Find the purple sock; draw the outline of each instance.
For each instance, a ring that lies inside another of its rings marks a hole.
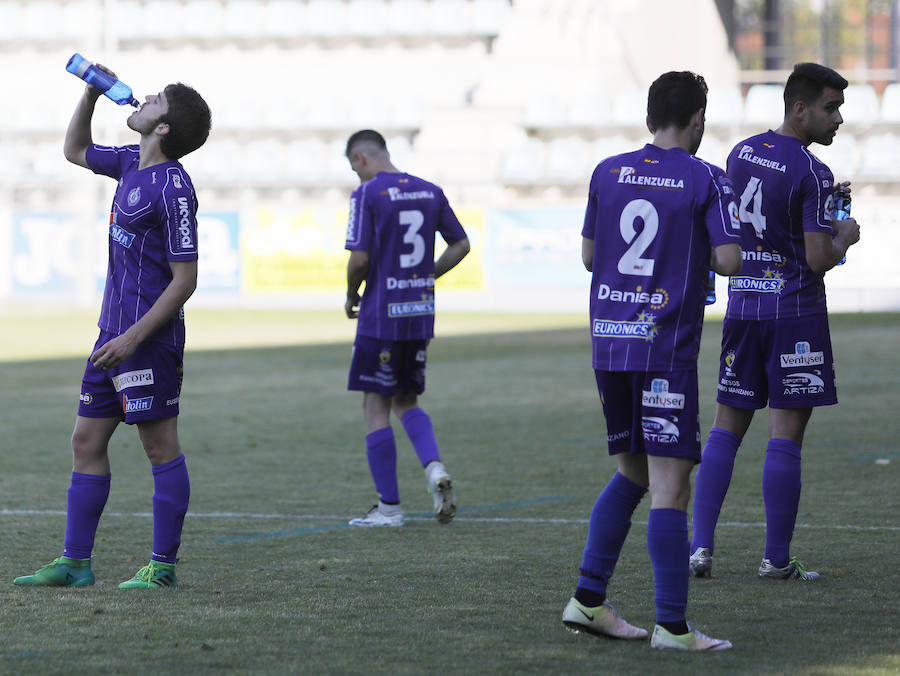
[[[765,556],[775,567],[783,567],[787,565],[790,557],[790,546],[798,510],[801,488],[801,446],[788,440],[774,438],[769,441],[764,465],[762,486],[766,515],[766,537]]]
[[[67,498],[67,516],[63,555],[69,558],[80,559],[90,558],[94,543],[95,534],[110,491],[111,475],[92,475],[72,472]]]
[[[712,428],[702,454],[702,460],[696,476],[692,518],[693,536],[691,551],[695,551],[699,547],[708,548],[712,553],[714,544],[714,534],[717,522],[732,476],[735,458],[741,441],[740,437],[720,428]]]
[[[623,545],[630,528],[632,514],[646,492],[646,489],[632,482],[617,471],[596,501],[590,516],[587,539],[578,584],[579,589],[605,595],[608,582],[613,572]]]
[[[180,543],[184,519],[188,508],[190,493],[190,484],[184,454],[162,465],[152,466],[155,491],[153,495],[153,560],[174,564]]]
[[[381,501],[387,504],[400,504],[397,471],[397,455],[394,434],[391,426],[370,432],[366,437],[367,457],[372,477]]]
[[[648,521],[647,543],[654,574],[656,615],[658,625],[665,622],[672,623],[685,621],[689,581],[689,546],[686,512],[675,509],[650,509]]]
[[[427,466],[431,462],[440,460],[438,448],[431,420],[427,413],[422,408],[414,408],[409,410],[402,416],[401,421],[408,436],[423,467]]]

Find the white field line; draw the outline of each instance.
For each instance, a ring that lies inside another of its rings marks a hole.
[[[356,515],[304,514],[219,512],[188,512],[187,518],[267,520],[345,521]],[[588,519],[541,518],[533,517],[481,517],[460,515],[454,520],[478,523],[522,523],[559,525],[560,524],[588,524]],[[900,532],[900,526],[872,526],[825,524],[796,524],[795,528],[819,530],[877,531]],[[65,510],[50,510],[0,509],[0,516],[65,516]],[[103,516],[119,518],[152,518],[152,512],[104,512]],[[744,522],[724,521],[717,524],[721,527],[742,528],[763,528],[767,525],[763,522]],[[406,515],[406,521],[430,521],[435,518],[431,515]],[[639,525],[647,525],[647,521],[633,521]]]

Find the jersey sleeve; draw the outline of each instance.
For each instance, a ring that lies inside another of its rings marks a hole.
[[[165,183],[162,191],[160,220],[163,225],[166,244],[166,256],[169,261],[190,261],[198,259],[197,239],[197,213],[198,203],[191,183],[180,166],[167,168]]]
[[[813,162],[809,172],[800,182],[800,193],[802,201],[802,231],[832,233],[831,216],[833,197],[833,176],[830,170],[823,164]]]
[[[100,146],[102,145],[92,144],[86,150],[85,158],[89,168],[96,174],[107,176],[117,180],[122,177],[124,162],[130,155],[128,147]]]
[[[371,246],[374,227],[374,222],[371,210],[366,202],[367,183],[356,188],[350,198],[348,222],[345,249],[354,250],[369,251]]]
[[[597,191],[598,175],[602,164],[595,169],[590,182],[587,207],[586,207],[582,231],[582,236],[589,239],[596,239],[597,198]]]
[[[710,246],[715,247],[730,244],[740,244],[740,230],[741,226],[735,196],[734,186],[726,174],[719,168],[712,165],[707,165],[710,173],[709,187],[705,211],[705,224],[710,240]]]
[[[439,195],[440,202],[438,216],[438,221],[436,229],[441,235],[447,244],[452,244],[467,237],[466,233],[442,191]]]

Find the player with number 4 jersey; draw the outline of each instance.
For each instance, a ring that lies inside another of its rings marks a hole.
[[[813,580],[819,574],[806,570],[791,553],[791,543],[799,507],[801,484],[801,450],[805,429],[815,407],[838,403],[824,285],[824,273],[840,263],[848,248],[859,240],[859,226],[854,219],[838,220],[833,215],[835,193],[849,194],[849,183],[836,184],[831,170],[808,150],[811,143],[830,145],[843,119],[839,111],[848,81],[834,70],[815,63],[799,63],[788,78],[784,92],[784,114],[781,126],[738,142],[728,157],[727,170],[739,197],[739,216],[742,223],[743,269],[730,279],[728,306],[722,336],[716,418],[704,449],[694,494],[691,572],[695,577],[710,577],[716,525],[731,478],[737,452],[756,410],[769,406],[769,433],[762,482],[767,524],[764,554],[757,574],[764,578]]]
[[[427,344],[434,334],[435,280],[457,265],[469,251],[469,240],[440,187],[399,170],[391,162],[384,138],[374,130],[362,130],[349,137],[345,154],[362,183],[351,196],[346,248],[351,251],[348,267],[348,286],[345,310],[349,318],[358,318],[348,389],[363,391],[367,454],[379,501],[366,515],[349,523],[354,526],[399,526],[403,523],[396,469],[396,445],[389,418],[392,410],[400,419],[424,468],[438,521],[447,524],[457,511],[451,480],[442,464],[430,417],[418,405],[418,396],[424,392]],[[435,236],[439,233],[448,246],[435,262]],[[365,292],[360,298],[359,287],[365,281]]]

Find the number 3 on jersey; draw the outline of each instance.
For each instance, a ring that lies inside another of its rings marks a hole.
[[[752,225],[758,238],[762,239],[766,228],[766,218],[762,212],[762,202],[763,198],[762,181],[757,177],[752,177],[747,184],[741,196],[739,208],[739,217],[741,221]],[[747,207],[751,206],[752,201],[752,211]]]
[[[653,241],[658,231],[659,223],[658,212],[651,202],[643,199],[636,199],[629,202],[624,208],[620,217],[619,225],[620,233],[626,243],[631,244],[618,262],[618,271],[622,274],[645,276],[652,276],[655,263],[654,259],[641,257]],[[640,218],[643,223],[643,228],[639,234],[635,227],[635,223]]]
[[[400,255],[400,264],[402,268],[409,268],[417,266],[424,259],[425,249],[425,239],[418,233],[424,222],[424,217],[422,212],[418,210],[404,210],[399,212],[399,222],[401,226],[406,226],[407,229],[403,236],[403,243],[413,246],[412,252]]]

